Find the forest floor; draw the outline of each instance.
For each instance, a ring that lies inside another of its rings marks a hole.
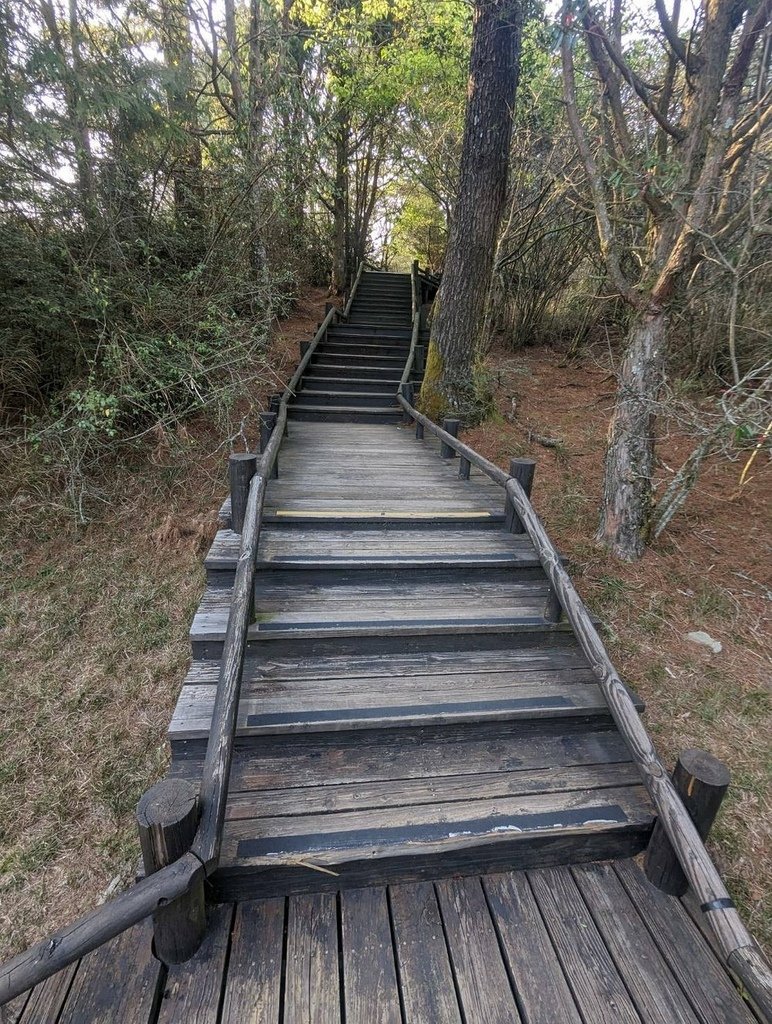
[[[739,480],[746,458],[714,460],[704,471],[686,505],[640,562],[627,564],[608,555],[593,542],[602,490],[603,455],[615,384],[606,353],[585,352],[579,360],[565,361],[561,353],[543,347],[512,354],[494,348],[486,362],[494,380],[497,416],[463,436],[468,444],[506,469],[510,457],[523,456],[537,460],[532,500],[557,546],[572,562],[572,575],[583,598],[604,622],[604,636],[613,661],[625,679],[646,702],[645,723],[669,768],[683,749],[704,748],[728,764],[733,775],[730,789],[708,844],[750,929],[767,948],[772,948],[772,709],[770,644],[772,464],[766,455],[755,460],[749,482],[740,489]],[[660,479],[666,482],[694,446],[674,423],[660,422]],[[705,631],[723,646],[717,655],[685,638],[691,631]],[[560,443],[547,449],[534,435]]]
[[[139,856],[133,816],[137,798],[164,772],[168,757],[164,736],[189,659],[188,628],[203,589],[202,556],[215,530],[217,511],[226,489],[227,443],[215,425],[202,416],[170,444],[163,436],[144,462],[101,483],[110,507],[101,520],[79,530],[33,506],[31,496],[0,479],[9,492],[0,545],[0,959],[90,908],[131,879]],[[710,845],[749,926],[760,940],[772,945],[772,842],[770,831],[769,665],[764,652],[763,617],[769,600],[768,525],[764,520],[772,477],[767,463],[738,495],[739,462],[712,465],[685,510],[641,562],[629,566],[606,556],[592,543],[601,486],[602,453],[614,382],[603,365],[588,355],[568,366],[557,352],[538,348],[514,355],[494,351],[488,360],[496,378],[497,418],[465,435],[465,440],[506,468],[510,456],[527,455],[538,460],[533,500],[555,540],[572,561],[579,590],[605,622],[610,652],[624,676],[647,702],[646,722],[669,765],[684,747],[703,746],[731,765],[734,780]],[[268,393],[289,377],[298,358],[297,341],[310,338],[323,313],[325,292],[306,294],[293,316],[276,327],[270,349]],[[672,432],[661,443],[661,457],[670,466],[688,450],[685,439]],[[724,645],[716,655],[684,639],[685,633],[702,628]],[[529,429],[565,441],[555,450],[529,440]]]
[[[7,495],[0,522],[0,960],[74,919],[131,880],[140,860],[133,813],[140,794],[164,774],[168,759],[165,734],[189,660],[188,630],[204,586],[202,557],[215,533],[218,509],[227,490],[227,443],[220,428],[202,415],[173,438],[160,435],[145,457],[99,481],[104,511],[98,520],[78,529],[62,510],[53,515],[6,467],[0,477],[0,492]],[[298,363],[298,341],[310,339],[323,316],[326,291],[307,292],[290,318],[276,325],[267,355],[268,378],[252,406],[267,408],[268,393],[280,390]],[[244,415],[250,424],[249,441],[255,444],[256,413],[240,406],[233,411],[234,433]]]

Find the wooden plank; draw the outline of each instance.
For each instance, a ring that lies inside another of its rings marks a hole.
[[[346,1024],[402,1024],[402,1019],[393,950],[386,889],[373,887],[365,889],[357,889],[341,893],[342,944],[345,1014]]]
[[[389,888],[389,896],[399,971],[399,980],[406,1020],[410,1022],[432,1024],[462,1024],[440,913],[433,884],[428,882],[411,885],[396,885]]]
[[[453,649],[452,641],[442,638],[447,649],[408,652],[394,651],[388,654],[374,654],[366,652],[308,656],[303,650],[277,658],[269,650],[245,659],[243,677],[246,685],[268,683],[274,680],[284,683],[307,680],[314,686],[317,680],[351,678],[355,687],[361,679],[428,676],[433,674],[454,675],[466,674],[470,686],[480,673],[514,673],[544,669],[587,668],[587,663],[570,634],[560,633],[543,637],[523,638],[515,648],[506,637],[503,642],[505,646],[486,650]],[[216,685],[219,675],[219,660],[195,659],[185,680],[186,685]]]
[[[662,957],[610,864],[599,864],[572,868],[572,875],[586,902],[594,921],[643,1020],[648,1024],[699,1024],[698,1019]]]
[[[649,884],[635,863],[627,861],[614,866],[617,874],[636,907],[645,925],[703,1024],[750,1024],[754,1019],[726,973],[676,897],[668,896]]]
[[[57,1021],[73,981],[80,962],[75,962],[35,987],[23,1005],[24,1012],[19,1011],[20,1017],[9,1016],[9,1024],[18,1020],[23,1024],[44,1024],[49,1021]],[[0,1020],[5,1024],[5,1020],[0,1015]]]
[[[329,692],[321,685],[319,694],[299,689],[281,696],[247,693],[240,700],[236,721],[239,736],[296,732],[332,731],[356,728],[379,728],[393,724],[418,726],[465,721],[473,722],[547,718],[551,721],[576,716],[610,718],[605,700],[595,684],[560,685],[548,679],[539,684],[515,686],[505,683],[476,692],[468,688],[408,693],[400,692],[358,692],[345,689],[340,692]],[[214,701],[214,687],[185,687],[182,691],[169,728],[170,740],[208,736]]]
[[[163,969],[151,952],[152,921],[147,919],[87,955],[80,963],[57,1024],[114,1024],[119,1021],[123,1024],[147,1024],[157,1005],[163,980]]]
[[[582,1020],[525,873],[491,874],[482,879],[489,906],[500,940],[504,958],[526,1021],[530,1024],[582,1024]]]
[[[26,992],[6,1003],[0,1006],[0,1024],[18,1024],[22,1014],[31,996],[32,992]]]
[[[333,812],[329,814],[228,820],[223,837],[223,855],[228,859],[253,864],[273,864],[311,857],[316,863],[329,865],[350,859],[355,853],[360,859],[389,856],[407,847],[416,854],[440,854],[446,851],[473,848],[479,851],[482,846],[540,834],[585,835],[596,831],[607,835],[615,830],[643,829],[651,823],[651,812],[640,787],[623,787],[545,795],[475,800],[390,808],[387,815],[384,809]]]
[[[612,729],[580,730],[580,726],[567,724],[560,735],[539,732],[521,734],[522,726],[507,723],[474,730],[469,726],[401,735],[397,744],[393,735],[372,735],[365,746],[357,736],[333,735],[331,744],[321,736],[294,741],[281,736],[271,743],[267,738],[256,753],[236,751],[232,769],[230,792],[316,786],[322,778],[328,785],[369,783],[391,780],[450,777],[547,768],[606,764],[629,763],[629,754],[620,736]],[[188,771],[194,778],[200,768],[193,763]]]
[[[282,897],[239,903],[236,908],[224,1000],[220,1020],[222,1024],[280,1024],[280,1002],[285,915],[285,901]]]
[[[211,906],[209,911],[206,934],[198,952],[187,962],[169,967],[163,991],[156,1024],[217,1024],[225,979],[225,971],[234,914],[233,904]]]
[[[641,1020],[600,934],[591,917],[568,868],[548,868],[527,872],[529,881],[576,1002],[585,1020],[598,1024],[640,1024]]]
[[[318,893],[310,895],[289,897],[288,912],[284,1007],[283,1024],[333,1024],[340,1019],[340,986],[338,956],[338,930],[336,897],[334,893],[327,894]]]
[[[493,924],[479,878],[469,878],[445,880],[435,883],[447,942],[465,1021],[479,1021],[488,1024],[517,1024],[521,1019],[512,993]]]
[[[229,801],[227,819],[250,818],[328,813],[338,811],[411,806],[507,797],[513,795],[544,794],[568,791],[584,791],[614,786],[637,785],[639,780],[636,767],[631,764],[614,764],[575,768],[554,767],[532,771],[456,776],[446,778],[428,777],[413,780],[331,785],[323,778],[316,787],[263,790],[255,792],[232,792]]]

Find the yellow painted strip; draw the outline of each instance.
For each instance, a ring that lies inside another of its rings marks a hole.
[[[311,518],[375,518],[389,517],[405,519],[426,518],[490,518],[494,513],[486,511],[457,511],[413,512],[391,511],[370,512],[350,510],[311,510],[307,511],[297,510],[276,510],[273,514],[277,516]]]

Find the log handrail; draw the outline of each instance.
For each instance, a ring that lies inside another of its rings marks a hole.
[[[584,603],[574,586],[528,497],[518,481],[417,410],[408,400],[403,385],[398,400],[406,414],[503,488],[533,544],[542,566],[598,682],[614,720],[631,753],[682,868],[714,933],[726,965],[747,991],[763,1019],[772,1023],[772,971],[742,921],[716,868],[657,753],[627,689],[617,673]]]
[[[176,861],[150,875],[103,906],[96,908],[56,933],[0,966],[0,1007],[155,912],[160,907],[187,894],[200,879],[202,871],[209,875],[218,865],[248,631],[250,623],[257,553],[266,487],[276,460],[287,421],[287,405],[322,338],[340,310],[335,306],[329,310],[283,394],[272,434],[249,485],[249,493],[212,721],[200,785],[201,816],[191,850]]]

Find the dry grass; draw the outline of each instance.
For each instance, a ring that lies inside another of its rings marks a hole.
[[[573,560],[573,574],[582,595],[605,622],[608,647],[617,667],[648,704],[645,719],[663,757],[671,766],[680,750],[697,746],[710,751],[731,766],[732,786],[709,845],[751,930],[772,948],[772,766],[769,634],[770,564],[770,505],[772,468],[767,460],[757,460],[755,478],[738,494],[742,461],[711,464],[683,512],[639,563],[628,565],[609,557],[592,543],[601,491],[602,455],[615,383],[602,366],[588,357],[582,365],[563,365],[559,353],[535,348],[515,357],[494,351],[489,363],[497,378],[496,399],[500,417],[465,435],[465,440],[506,468],[510,456],[529,456],[538,461],[533,500],[559,547]],[[658,454],[667,466],[678,466],[689,450],[689,441],[665,424]],[[713,654],[683,638],[692,630],[704,630],[724,645],[721,654]],[[533,439],[533,433],[563,442],[549,449]]]
[[[192,423],[172,445],[163,437],[140,465],[115,467],[114,476],[98,483],[108,502],[103,519],[77,531],[61,513],[54,515],[30,496],[35,493],[7,468],[2,487],[7,490],[0,555],[0,959],[38,939],[89,908],[131,878],[139,858],[132,812],[141,793],[164,772],[167,762],[165,733],[189,657],[188,629],[203,587],[201,556],[215,530],[217,510],[226,487],[224,441],[204,419]],[[325,295],[317,290],[303,300],[296,315],[278,328],[268,356],[273,376],[265,390],[276,390],[276,379],[287,379],[297,359],[297,339],[310,337],[322,312]],[[236,409],[235,424],[245,415],[249,437],[255,438],[253,409]],[[257,394],[253,405],[260,407],[266,396]]]

